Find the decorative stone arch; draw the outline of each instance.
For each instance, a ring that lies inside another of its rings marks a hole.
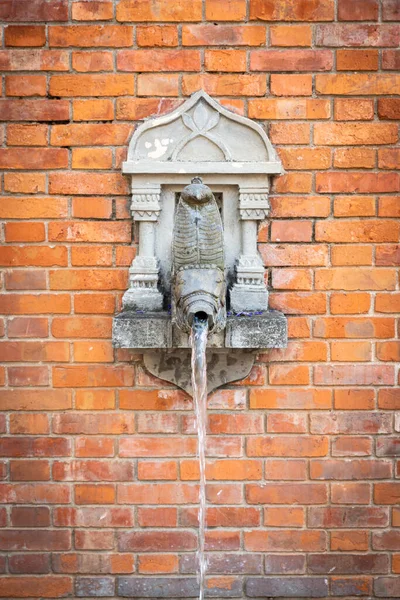
[[[140,125],[130,141],[127,161],[123,163],[123,173],[131,175],[132,195],[131,209],[134,220],[139,222],[139,249],[130,269],[130,289],[124,294],[123,306],[129,310],[162,310],[164,297],[169,285],[168,268],[170,241],[172,233],[174,199],[165,190],[170,186],[186,186],[193,176],[200,175],[213,190],[224,190],[224,227],[227,237],[236,247],[225,247],[228,258],[228,278],[233,285],[230,294],[232,310],[267,310],[268,296],[264,280],[264,267],[257,251],[257,222],[268,216],[269,206],[268,198],[270,177],[282,173],[282,165],[263,128],[256,122],[227,110],[203,91],[198,91],[173,112],[147,121]]]

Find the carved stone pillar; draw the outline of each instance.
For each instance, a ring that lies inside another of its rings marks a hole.
[[[258,226],[257,221],[263,220],[269,213],[268,188],[250,188],[239,187],[239,209],[241,224],[241,233],[242,243],[241,252],[236,267],[236,281],[231,291],[230,297],[231,301],[231,308],[234,312],[263,311],[268,309],[268,292],[264,280],[264,265],[257,249],[257,232]]]
[[[159,268],[155,252],[156,227],[161,207],[160,202],[161,186],[152,184],[151,187],[133,188],[132,193],[131,211],[134,221],[139,221],[139,244],[138,253],[133,261],[129,271],[130,286],[123,296],[123,310],[137,310],[158,311],[163,309],[163,294],[158,290]]]

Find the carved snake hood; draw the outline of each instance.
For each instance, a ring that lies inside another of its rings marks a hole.
[[[222,220],[214,196],[209,187],[203,184],[201,178],[195,178],[182,192],[175,216],[173,239],[173,318],[177,325],[187,332],[190,330],[194,315],[198,313],[205,313],[208,319],[210,331],[221,329],[225,324],[225,298],[226,288],[224,280],[224,246]]]

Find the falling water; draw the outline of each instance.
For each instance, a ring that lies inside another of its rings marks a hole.
[[[192,372],[192,383],[193,395],[197,426],[200,476],[199,507],[199,539],[198,562],[198,580],[200,589],[199,600],[203,600],[204,596],[205,576],[207,565],[205,553],[206,498],[205,450],[206,441],[207,399],[207,377],[206,350],[208,330],[208,323],[206,319],[201,319],[195,316],[193,322],[190,340],[192,348],[192,356],[191,360]]]

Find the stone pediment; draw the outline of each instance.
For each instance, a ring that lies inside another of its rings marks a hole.
[[[282,173],[282,166],[263,128],[257,123],[227,110],[202,90],[194,94],[182,105],[171,113],[145,122],[138,127],[130,141],[127,160],[123,165],[123,172],[135,174],[146,173],[217,173],[242,174],[246,173],[277,174]]]

